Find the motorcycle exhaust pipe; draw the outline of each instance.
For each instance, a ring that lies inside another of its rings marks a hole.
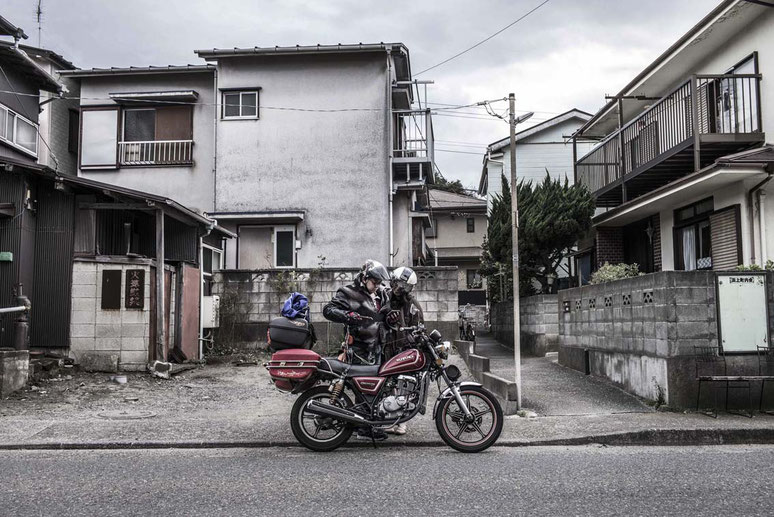
[[[327,404],[323,404],[315,400],[312,400],[307,403],[306,408],[308,412],[316,415],[332,417],[342,421],[358,425],[376,425],[383,424],[383,422],[375,422],[367,419],[351,411],[335,406]]]

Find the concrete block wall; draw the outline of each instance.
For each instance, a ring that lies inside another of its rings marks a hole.
[[[148,360],[148,346],[150,339],[151,306],[150,295],[151,266],[147,264],[110,263],[87,261],[74,261],[73,268],[70,352],[77,362],[87,364],[94,369],[110,369],[119,368],[125,370],[145,370]],[[122,270],[121,308],[117,310],[101,310],[102,272],[106,270]],[[127,273],[129,269],[145,269],[144,309],[125,309],[124,292]]]
[[[558,295],[538,295],[520,299],[520,335],[522,352],[528,355],[543,356],[546,352],[558,350]],[[507,345],[513,344],[513,302],[502,302],[493,305],[491,312],[491,328],[498,341]]]
[[[609,378],[631,392],[656,401],[660,390],[670,407],[694,407],[696,403],[695,363],[691,357],[695,352],[694,346],[718,346],[715,275],[709,271],[665,271],[597,285],[584,286],[559,292],[559,362],[574,369]],[[774,276],[768,272],[768,302],[770,312],[774,307]],[[733,359],[742,367],[752,368],[757,362],[756,356],[748,356]]]
[[[235,339],[242,342],[265,343],[268,323],[279,315],[284,301],[292,291],[300,292],[310,299],[311,316],[320,345],[338,345],[343,335],[343,326],[326,321],[322,313],[324,305],[330,301],[338,288],[352,283],[359,269],[326,269],[301,269],[289,271],[265,270],[222,270],[214,274],[213,293],[221,296],[221,312],[227,306],[234,306],[234,312],[240,315],[236,325]],[[417,267],[418,283],[413,293],[422,308],[426,324],[430,328],[437,328],[446,339],[453,339],[458,334],[458,283],[456,267]]]
[[[12,393],[19,390],[25,386],[27,382],[29,373],[29,351],[25,350],[18,350],[6,348],[0,348],[0,399],[7,397]]]

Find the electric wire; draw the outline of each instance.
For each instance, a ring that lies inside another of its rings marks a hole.
[[[544,0],[543,2],[517,19],[501,29],[470,47],[439,63],[420,71],[420,72],[413,74],[415,77],[435,68],[439,67],[465,54],[493,38],[529,16],[551,0]]]

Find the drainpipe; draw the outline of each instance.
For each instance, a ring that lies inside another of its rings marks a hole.
[[[213,183],[213,211],[216,211],[217,207],[217,202],[216,198],[217,194],[217,143],[218,121],[219,104],[218,101],[219,98],[217,85],[218,81],[217,73],[218,75],[217,67],[213,71],[213,92],[214,98],[213,107],[214,111],[213,124],[214,124],[213,131],[213,161],[212,165]]]
[[[387,52],[387,89],[386,93],[387,97],[387,119],[388,141],[389,145],[388,152],[389,199],[389,267],[394,267],[394,245],[393,212],[394,184],[393,183],[393,146],[394,148],[392,118],[393,120],[391,94],[392,74],[391,57],[389,52]]]
[[[754,194],[767,184],[772,178],[772,172],[769,172],[767,177],[748,191],[748,217],[750,229],[751,264],[756,264],[755,249],[755,237],[754,198]],[[759,210],[761,230],[761,248],[765,247],[764,242],[765,240],[763,218],[763,205],[760,201],[760,196],[759,199]],[[765,267],[765,262],[763,258],[766,254],[765,250],[761,249],[761,259],[758,264]]]
[[[767,260],[766,237],[765,214],[765,202],[766,192],[761,189],[758,193],[759,221],[760,241],[760,256],[761,266],[765,267]]]

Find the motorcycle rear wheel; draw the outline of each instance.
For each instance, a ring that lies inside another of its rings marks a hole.
[[[463,386],[459,388],[461,397],[474,417],[471,421],[466,422],[462,411],[454,397],[443,400],[435,418],[437,430],[444,442],[458,451],[469,453],[481,452],[494,444],[501,434],[503,423],[503,413],[500,403],[492,393],[480,386]]]
[[[329,403],[331,395],[328,391],[328,385],[314,387],[301,394],[294,404],[291,413],[290,423],[293,434],[302,445],[316,452],[326,452],[331,451],[346,443],[352,434],[353,428],[349,424],[325,417],[314,415],[306,411],[306,404],[313,399],[323,403]],[[348,407],[352,405],[351,399],[343,392],[335,403],[340,407]]]

